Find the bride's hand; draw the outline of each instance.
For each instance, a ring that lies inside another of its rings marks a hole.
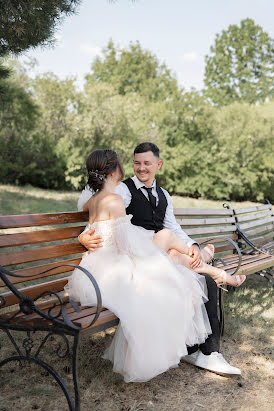
[[[195,244],[194,244],[189,248],[188,253],[189,257],[190,256],[192,260],[190,264],[191,269],[194,269],[200,266],[202,262],[202,259],[199,247]]]
[[[95,229],[91,229],[83,233],[79,236],[79,240],[84,247],[88,249],[89,252],[93,252],[96,251],[97,248],[102,247],[103,238],[101,236],[93,234],[95,233]]]

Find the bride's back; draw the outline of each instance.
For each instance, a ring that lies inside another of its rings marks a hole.
[[[89,214],[89,223],[92,224],[97,221],[103,221],[116,218],[119,216],[125,215],[125,209],[121,210],[121,204],[122,198],[118,195],[114,193],[104,192],[106,191],[102,191],[95,194],[86,204],[88,208]],[[116,215],[118,211],[119,215]]]

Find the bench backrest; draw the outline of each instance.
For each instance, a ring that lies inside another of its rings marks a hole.
[[[81,212],[62,213],[4,216],[0,216],[0,265],[15,273],[24,277],[8,277],[14,285],[19,288],[24,295],[34,297],[48,290],[56,292],[62,291],[70,272],[73,271],[71,267],[56,267],[63,263],[79,264],[82,254],[85,250],[77,238],[87,223],[89,213]],[[227,209],[201,209],[187,208],[185,209],[175,209],[175,216],[185,232],[199,243],[210,241],[215,244],[217,254],[229,252],[233,249],[232,245],[224,241],[225,236],[237,240],[235,219],[231,210]],[[14,294],[5,289],[5,285],[0,279],[0,293],[5,292],[6,307],[17,304],[18,300]],[[44,273],[47,269],[52,269],[49,273]]]
[[[225,238],[229,238],[236,241],[238,237],[236,233],[236,223],[235,218],[231,209],[224,208],[222,209],[216,209],[176,208],[174,211],[177,221],[188,235],[200,244],[207,242],[212,242],[215,246],[215,251],[217,255],[224,254],[233,250],[233,245],[223,240]]]
[[[23,215],[0,216],[0,265],[6,268],[10,271],[24,277],[9,277],[10,281],[19,288],[23,287],[22,293],[27,296],[32,297],[36,296],[47,290],[58,292],[62,290],[67,281],[66,276],[72,271],[72,267],[64,267],[54,268],[63,263],[67,263],[78,264],[85,249],[79,242],[77,238],[86,225],[88,218],[88,213],[84,212],[65,212],[60,213]],[[18,299],[11,292],[7,291],[4,295],[6,301],[5,308],[17,303]],[[0,293],[6,290],[3,282],[0,278]],[[54,269],[46,273],[42,272],[52,268]]]
[[[274,213],[271,204],[267,204],[263,205],[244,208],[240,208],[234,209],[235,217],[240,229],[245,232],[247,236],[255,245],[259,247],[264,244],[273,240],[274,236]]]

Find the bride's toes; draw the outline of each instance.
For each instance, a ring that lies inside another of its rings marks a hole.
[[[202,250],[202,254],[204,262],[208,262],[211,261],[214,256],[215,248],[213,244],[209,244]]]
[[[246,280],[246,276],[244,275],[234,275],[236,276],[232,276],[231,278],[236,279],[236,285],[234,286],[239,286]]]
[[[226,280],[226,284],[227,284],[234,287],[239,287],[245,281],[246,277],[245,275],[238,275],[232,276],[228,274],[227,273]]]

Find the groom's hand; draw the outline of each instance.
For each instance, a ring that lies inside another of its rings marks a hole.
[[[195,269],[195,268],[199,267],[202,262],[202,259],[199,247],[195,244],[194,244],[189,248],[188,253],[188,254],[191,258],[192,259],[190,265],[191,269]]]
[[[88,249],[89,252],[94,252],[97,248],[102,247],[103,238],[101,236],[93,234],[95,233],[95,229],[91,229],[83,233],[79,236],[79,240],[84,247]]]

